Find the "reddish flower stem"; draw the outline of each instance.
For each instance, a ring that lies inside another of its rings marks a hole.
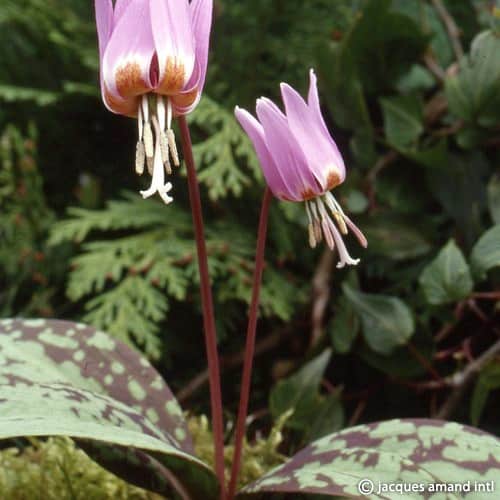
[[[184,159],[186,164],[190,201],[194,226],[200,277],[200,288],[202,303],[206,350],[208,362],[212,423],[214,438],[215,462],[216,474],[220,483],[220,500],[225,500],[226,496],[224,462],[223,414],[220,375],[220,366],[218,352],[214,311],[208,265],[208,257],[204,233],[204,227],[200,194],[195,165],[192,150],[192,144],[188,125],[184,116],[179,116],[179,122]]]
[[[228,500],[233,500],[235,493],[241,464],[243,440],[245,433],[245,425],[248,408],[251,383],[252,367],[254,355],[260,291],[263,271],[269,209],[272,196],[270,189],[266,187],[262,203],[258,232],[252,295],[249,313],[249,319],[246,339],[245,354],[240,395],[240,399],[235,434],[235,444],[231,475],[228,492]]]

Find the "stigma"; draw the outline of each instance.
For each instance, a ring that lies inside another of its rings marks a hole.
[[[309,224],[308,223],[309,243],[313,249],[324,239],[328,247],[333,251],[336,247],[339,257],[338,268],[342,268],[346,265],[357,265],[360,260],[352,258],[349,254],[343,240],[343,236],[347,235],[349,228],[363,247],[367,248],[367,240],[363,234],[344,212],[332,193],[328,192],[326,194],[307,201],[305,203]]]
[[[146,94],[141,97],[138,112],[138,139],[136,150],[135,170],[138,175],[142,175],[146,169],[152,178],[150,188],[140,192],[143,198],[148,198],[158,193],[164,202],[169,205],[174,199],[168,194],[172,187],[171,182],[165,182],[165,175],[172,175],[172,164],[177,168],[180,164],[174,133],[172,129],[172,105],[169,98],[154,94]]]

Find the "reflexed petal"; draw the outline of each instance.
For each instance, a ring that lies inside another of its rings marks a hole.
[[[325,191],[329,190],[342,182],[345,177],[345,167],[341,156],[336,146],[331,138],[326,138],[323,131],[324,124],[319,122],[317,118],[299,94],[287,84],[281,84],[281,90],[285,106],[287,119],[291,130],[306,157],[310,168]]]
[[[310,69],[310,85],[308,95],[308,105],[312,112],[317,122],[320,126],[324,135],[325,135],[327,139],[330,139],[330,133],[325,123],[322,115],[321,110],[318,92],[317,85],[317,78],[313,69]]]
[[[162,94],[169,95],[175,94],[184,89],[191,77],[195,66],[195,41],[192,28],[188,0],[150,0],[152,30],[158,58],[159,74],[159,84],[156,91]]]
[[[113,22],[113,9],[112,0],[95,0],[95,10],[97,30],[98,34],[99,52],[101,62],[105,50],[112,32]]]
[[[103,77],[107,95],[111,96],[113,100],[125,102],[151,90],[150,75],[151,62],[155,51],[150,19],[150,15],[148,3],[141,0],[131,0],[118,23],[114,28],[103,58]]]
[[[116,25],[130,4],[136,0],[116,0],[114,10],[114,24]]]
[[[299,201],[301,200],[297,193],[290,190],[285,180],[276,166],[272,157],[269,152],[265,142],[264,133],[262,126],[252,115],[245,110],[235,107],[235,114],[238,121],[249,137],[253,144],[262,167],[263,172],[270,189],[277,198],[288,200]]]
[[[212,21],[213,5],[213,0],[193,0],[190,5],[190,11],[195,42],[195,52],[196,60],[199,66],[199,74],[197,75],[197,81],[190,81],[186,87],[192,87],[195,83],[201,95],[204,85],[206,76],[208,61],[210,34]]]
[[[301,201],[313,198],[322,192],[322,191],[312,172],[300,147],[290,129],[285,117],[276,105],[267,99],[262,98],[257,101],[257,115],[264,129],[265,142],[278,169],[287,182],[291,189]]]

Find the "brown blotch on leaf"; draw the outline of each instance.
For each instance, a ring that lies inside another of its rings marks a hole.
[[[168,57],[166,63],[164,76],[159,85],[158,90],[159,93],[167,95],[171,95],[179,93],[183,88],[185,80],[185,71],[184,64],[176,58]]]

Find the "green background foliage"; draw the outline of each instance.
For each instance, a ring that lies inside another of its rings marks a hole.
[[[250,439],[271,429],[274,422],[293,408],[294,413],[286,418],[281,452],[288,456],[306,442],[348,425],[392,418],[441,416],[481,427],[498,436],[498,363],[500,264],[500,47],[498,2],[487,0],[442,1],[406,0],[270,0],[240,1],[218,0],[216,6],[209,71],[204,99],[190,117],[203,198],[221,352],[224,360],[223,391],[229,420],[236,411],[240,352],[243,346],[257,222],[264,181],[250,143],[231,115],[235,104],[253,110],[256,96],[279,98],[279,81],[285,81],[306,92],[308,69],[316,68],[325,118],[346,160],[348,178],[335,194],[366,234],[370,243],[366,252],[348,240],[352,255],[363,259],[357,269],[337,270],[324,248],[308,249],[305,214],[302,206],[275,201],[272,205],[258,336],[260,344],[252,391]],[[205,370],[198,278],[184,171],[177,171],[173,178],[175,203],[165,208],[158,200],[143,201],[137,191],[147,182],[133,174],[136,123],[106,111],[99,97],[96,37],[91,3],[74,0],[3,0],[0,15],[0,317],[55,317],[83,321],[105,330],[144,353],[162,373],[185,407],[193,413],[208,413],[207,386],[193,384]],[[461,35],[452,37],[436,4],[443,4]],[[449,404],[458,391],[458,402]]]

